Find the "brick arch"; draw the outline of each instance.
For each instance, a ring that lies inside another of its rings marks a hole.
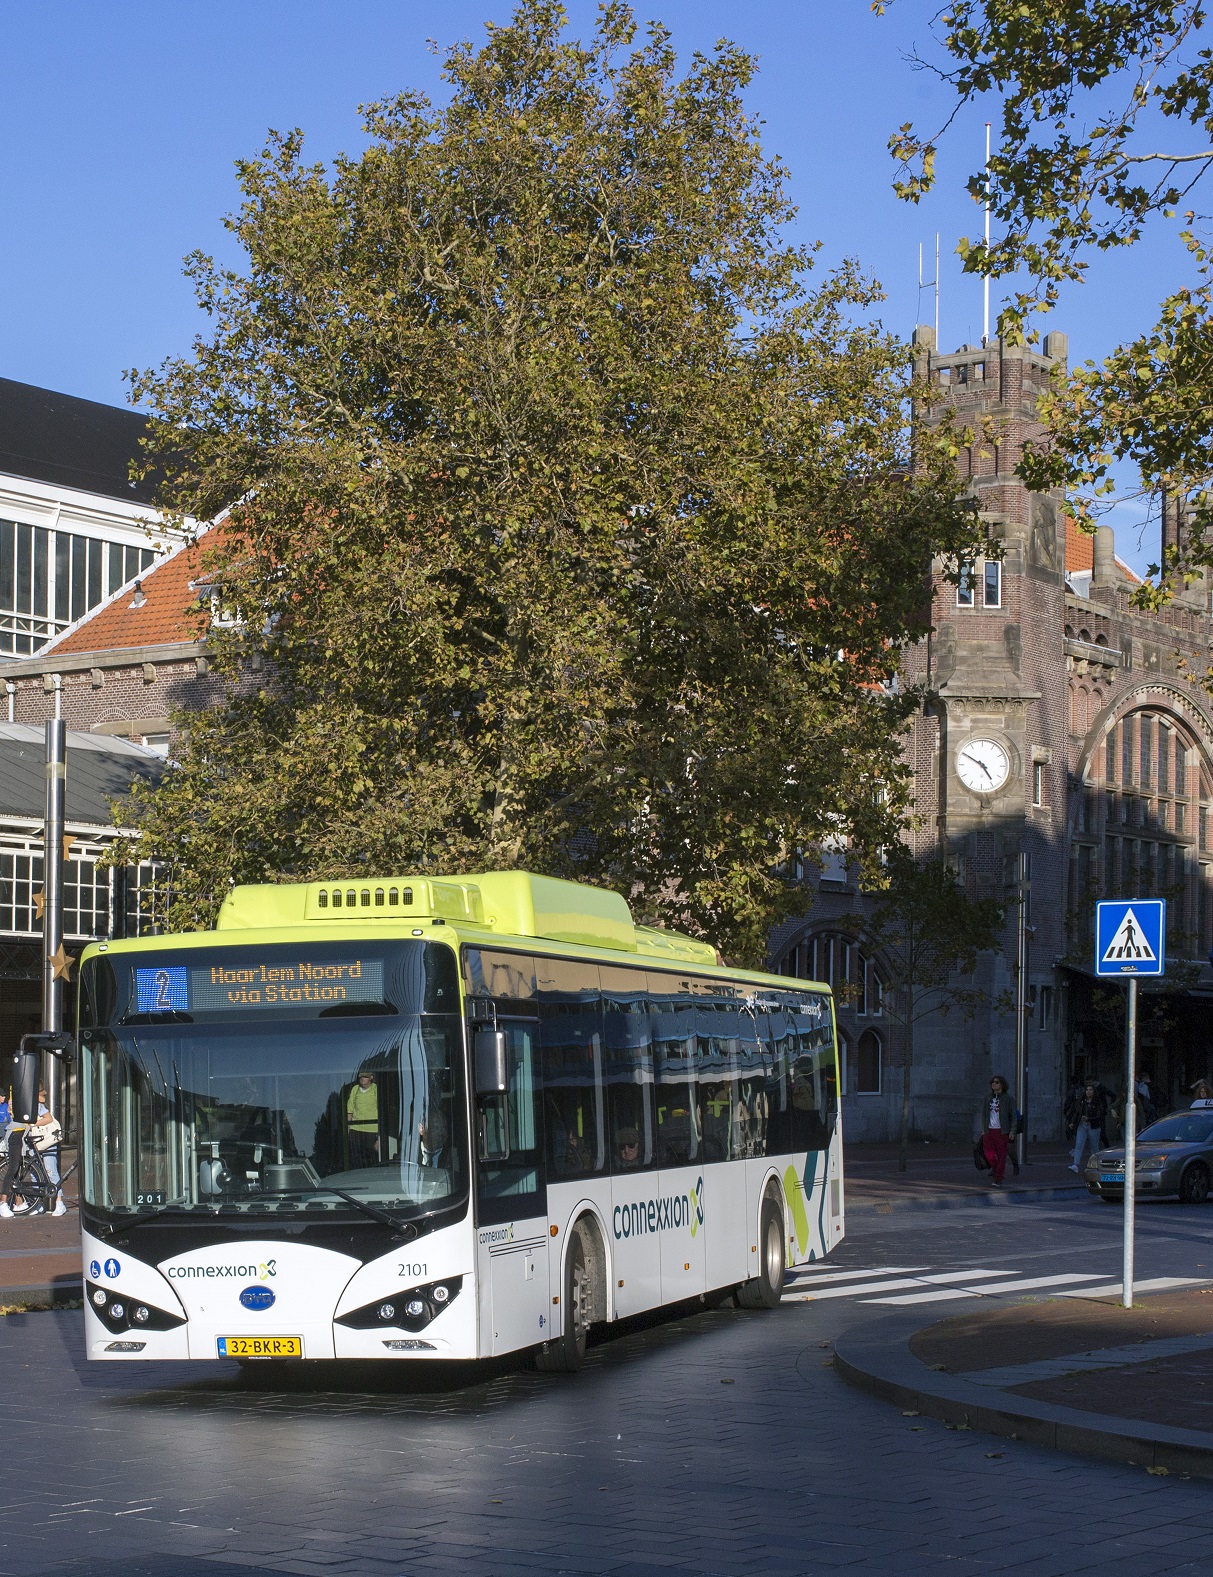
[[[1096,750],[1102,750],[1108,732],[1131,713],[1150,707],[1167,713],[1192,734],[1208,761],[1213,764],[1213,707],[1188,687],[1163,679],[1153,678],[1139,681],[1110,697],[1099,711],[1087,732],[1075,770],[1076,781],[1085,782]]]

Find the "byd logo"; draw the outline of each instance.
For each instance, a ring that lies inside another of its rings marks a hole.
[[[703,1199],[703,1180],[702,1176],[688,1193],[661,1197],[635,1203],[615,1206],[612,1217],[613,1234],[616,1240],[652,1234],[667,1230],[689,1227],[691,1236],[695,1237],[704,1220]]]

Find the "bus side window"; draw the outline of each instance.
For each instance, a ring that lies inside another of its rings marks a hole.
[[[832,1017],[828,998],[805,995],[797,1001],[795,1015],[795,1052],[791,1070],[792,1150],[820,1151],[828,1148],[835,1124],[837,1112],[837,1090]]]
[[[699,1160],[699,1120],[696,1079],[697,1003],[689,981],[652,971],[649,976],[650,1010],[657,1081],[656,1092],[658,1152],[658,1166],[669,1167],[690,1164]]]
[[[768,1154],[788,1154],[798,1147],[793,1143],[790,1080],[790,1068],[794,1058],[795,1036],[793,1015],[784,1007],[775,1007],[763,1015],[763,1059],[765,1067]]]
[[[547,1174],[550,1181],[605,1173],[607,1165],[607,1146],[602,1041],[602,1017],[597,964],[538,958],[536,964],[540,1027],[543,1050],[544,1111],[546,1132]]]
[[[738,1147],[738,1017],[737,1004],[725,987],[710,986],[711,996],[701,997],[697,1003],[696,1028],[696,1085],[702,1158],[706,1162],[725,1161],[741,1153]]]
[[[546,1196],[541,1165],[538,1057],[536,1026],[533,1021],[500,1021],[508,1037],[509,1088],[505,1094],[485,1099],[478,1097],[476,1105],[479,1214],[485,1224],[546,1213]]]
[[[604,1016],[604,1057],[608,1099],[609,1132],[613,1171],[618,1174],[650,1167],[656,1162],[653,1055],[647,997],[647,975],[641,970],[602,965],[600,971]],[[625,1141],[633,1132],[636,1137],[635,1147]]]

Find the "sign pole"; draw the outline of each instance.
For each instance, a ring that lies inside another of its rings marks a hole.
[[[1131,974],[1128,979],[1127,1032],[1127,1089],[1124,1112],[1125,1165],[1123,1231],[1122,1301],[1126,1309],[1133,1308],[1135,1201],[1136,1118],[1135,1096],[1136,1092],[1135,1060],[1138,980]]]
[[[1126,1022],[1126,1086],[1124,1116],[1123,1227],[1122,1299],[1124,1308],[1133,1308],[1136,1157],[1136,1052],[1138,981],[1141,976],[1162,977],[1165,973],[1166,945],[1166,903],[1163,899],[1102,900],[1096,903],[1095,977],[1126,977],[1128,986]],[[1099,1181],[1114,1184],[1118,1177],[1113,1171]]]

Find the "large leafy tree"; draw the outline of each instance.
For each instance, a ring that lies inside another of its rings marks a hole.
[[[798,851],[839,835],[877,848],[907,802],[899,732],[917,701],[894,683],[900,643],[922,632],[925,574],[933,556],[971,553],[975,525],[951,472],[946,432],[908,436],[906,351],[869,321],[876,290],[849,266],[809,289],[810,253],[787,242],[785,176],[742,106],[753,62],[727,43],[677,77],[670,38],[658,27],[639,43],[627,8],[607,4],[589,44],[568,40],[558,4],[525,0],[510,23],[446,56],[447,102],[437,107],[411,92],[366,110],[367,149],[326,169],[304,162],[300,134],[280,136],[238,170],[245,200],[229,225],[245,256],[237,270],[197,255],[188,264],[213,327],[189,355],[134,378],[135,395],[156,413],[154,452],[172,509],[202,520],[231,505],[207,571],[240,623],[210,636],[230,689],[222,707],[190,719],[178,767],[133,806],[143,849],[172,864],[174,924],[207,923],[230,882],[395,871],[527,867],[617,885],[646,917],[686,924],[739,958],[761,959],[771,922],[804,904],[804,888],[786,877]],[[251,657],[264,660],[265,684],[249,677]]]
[[[1050,438],[1030,452],[1021,470],[1032,486],[1072,488],[1074,508],[1089,525],[1113,487],[1118,462],[1135,463],[1145,490],[1166,495],[1187,514],[1186,540],[1161,567],[1165,583],[1142,589],[1138,600],[1158,604],[1186,569],[1213,562],[1213,538],[1209,534],[1213,472],[1213,258],[1196,204],[1213,166],[1213,59],[1201,0],[957,0],[936,16],[937,52],[917,59],[956,91],[954,109],[993,98],[1002,106],[990,170],[972,175],[967,188],[979,200],[988,192],[1001,235],[960,244],[966,270],[997,279],[1019,276],[1000,316],[1000,330],[1012,340],[1024,338],[1031,315],[1054,307],[1063,284],[1084,280],[1094,256],[1137,243],[1148,225],[1176,221],[1191,258],[1191,281],[1161,301],[1158,322],[1101,362],[1081,367],[1044,402]],[[933,185],[939,131],[926,137],[907,124],[889,142],[903,173],[895,189],[915,202]]]

